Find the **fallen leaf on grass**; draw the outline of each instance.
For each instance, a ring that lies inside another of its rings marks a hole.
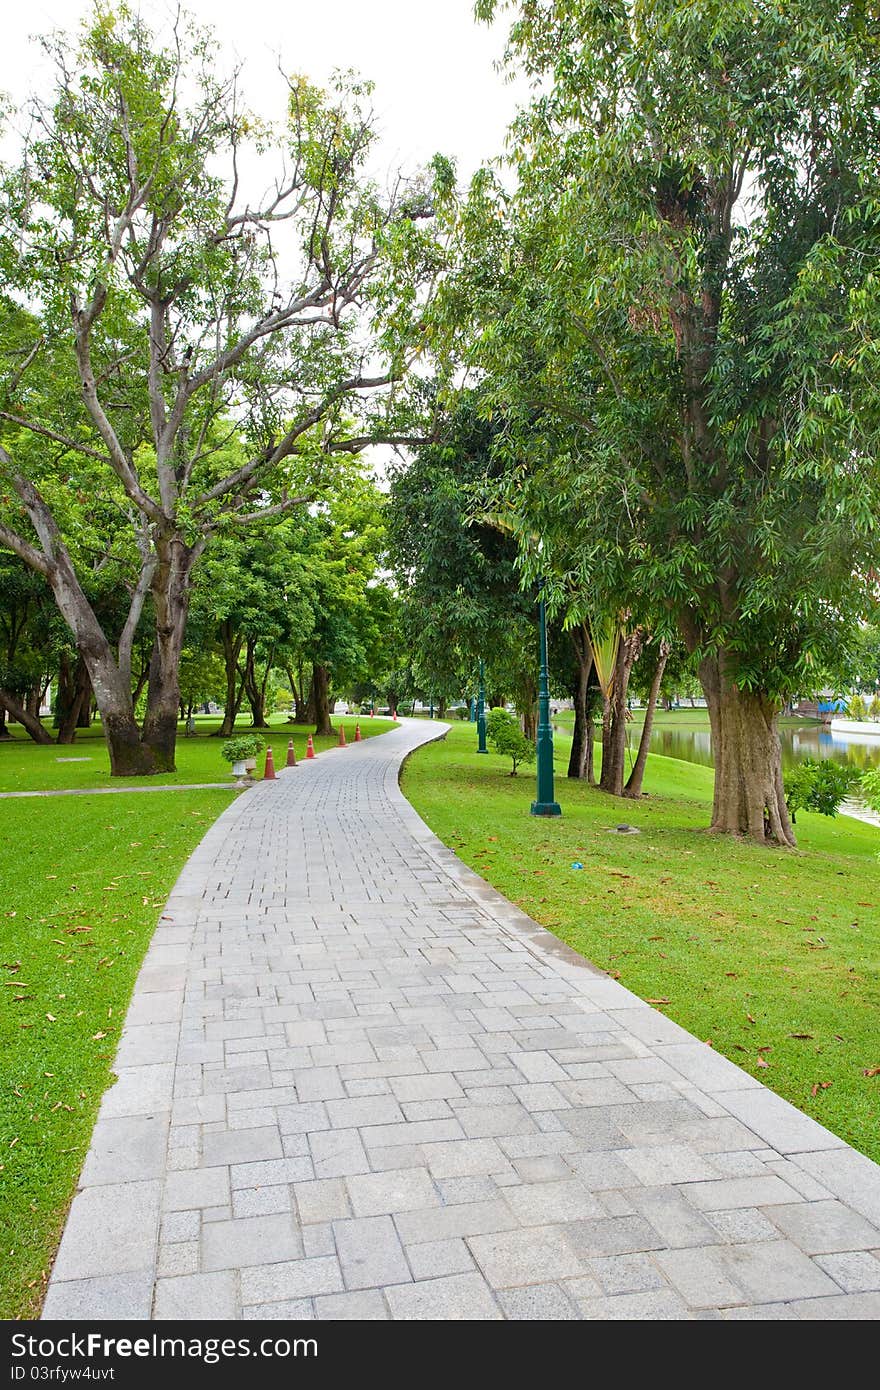
[[[787,1036],[794,1039],[805,1040],[813,1040],[813,1035],[806,1033],[791,1033]]]
[[[50,1013],[46,1013],[45,1017],[48,1021],[53,1022],[57,1021],[56,1017]]]
[[[763,1057],[759,1056],[757,1059],[757,1067],[765,1069],[769,1068],[769,1064]]]
[[[811,1089],[811,1095],[815,1098],[820,1090],[828,1089],[833,1083],[829,1081],[814,1084]]]
[[[880,1066],[868,1068],[863,1070],[863,1076],[870,1078],[880,1075]]]
[[[102,1040],[108,1036],[106,1032],[98,1032],[94,1035],[92,1035],[92,1040]]]
[[[669,998],[661,997],[659,998],[648,998],[646,1002],[652,1005],[668,1005],[670,1002]]]

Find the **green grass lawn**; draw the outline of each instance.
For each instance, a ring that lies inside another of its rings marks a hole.
[[[631,989],[872,1158],[880,1161],[880,1076],[864,1074],[880,1067],[880,831],[850,818],[798,814],[798,851],[778,851],[706,833],[711,805],[712,770],[679,760],[651,756],[645,786],[650,796],[639,802],[618,799],[564,777],[569,748],[566,737],[557,737],[557,797],[564,811],[561,820],[532,819],[533,773],[508,777],[509,759],[476,756],[474,726],[453,726],[446,740],[418,751],[404,767],[404,792],[439,837],[476,871],[543,925]],[[608,832],[624,820],[642,830],[639,836],[619,836]]]
[[[166,896],[189,854],[234,794],[218,791],[0,801],[0,993],[0,1043],[3,1059],[0,1099],[0,1318],[37,1316],[48,1272],[87,1147],[102,1093],[112,1080],[111,1066],[133,984]]]
[[[160,774],[154,779],[110,777],[108,756],[98,720],[90,730],[80,730],[73,745],[35,745],[18,725],[9,726],[14,738],[0,742],[0,791],[40,790],[110,786],[139,786],[154,780],[162,784],[200,783],[232,781],[230,765],[220,757],[221,739],[209,737],[219,726],[219,718],[205,717],[196,721],[198,733],[193,739],[184,737],[181,729],[177,745],[177,772]],[[271,732],[261,731],[263,737],[272,744],[276,769],[285,764],[288,739],[293,738],[297,759],[304,758],[307,738],[313,725],[288,725],[285,714],[271,716]],[[348,716],[333,716],[333,729],[344,728],[347,741],[354,741],[356,724],[360,723],[362,737],[370,737],[395,727],[390,719]],[[336,745],[338,736],[315,739],[316,752]],[[249,722],[243,715],[237,723],[236,733],[247,732]],[[264,753],[258,759],[258,774],[262,776]]]
[[[229,789],[0,801],[0,1045],[3,1060],[0,1102],[0,1318],[38,1316],[45,1283],[89,1141],[102,1094],[113,1079],[112,1062],[133,985],[165,898],[192,850],[234,795],[229,766],[219,758],[219,740],[207,736],[219,721],[199,720],[199,738],[178,740],[178,773],[156,779],[161,782],[229,782]],[[41,747],[24,736],[0,744],[0,791],[129,785],[111,778],[100,726],[80,733],[74,746]],[[288,725],[282,714],[270,733],[277,768],[284,765],[288,738],[293,737],[298,757],[304,757],[308,727]],[[394,727],[391,720],[360,719],[365,738]],[[356,718],[333,718],[353,740]],[[336,745],[335,737],[315,740],[318,751]],[[154,779],[131,779],[131,785],[144,785]],[[82,756],[89,762],[58,761]]]

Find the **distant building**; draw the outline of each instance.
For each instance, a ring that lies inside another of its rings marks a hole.
[[[813,698],[801,697],[791,708],[791,712],[796,715],[821,720],[829,725],[834,715],[846,710],[847,702],[834,691],[826,689],[821,691]]]

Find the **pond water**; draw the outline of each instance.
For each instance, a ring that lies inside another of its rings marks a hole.
[[[806,725],[802,728],[782,727],[780,731],[783,765],[787,768],[807,758],[832,758],[837,761],[851,764],[861,772],[880,765],[880,736],[838,733],[817,725]],[[655,726],[652,734],[651,752],[706,765],[712,766],[711,737],[708,729]],[[630,730],[630,744],[634,752],[638,745],[640,729],[637,725]]]

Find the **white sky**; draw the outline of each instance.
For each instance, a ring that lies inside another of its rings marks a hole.
[[[375,82],[374,104],[383,139],[375,172],[400,169],[409,173],[439,151],[457,159],[460,177],[466,179],[482,162],[502,152],[505,132],[524,87],[508,85],[492,65],[503,53],[506,20],[492,28],[474,23],[471,0],[185,0],[185,8],[216,30],[226,59],[244,61],[242,88],[248,103],[266,117],[281,118],[285,99],[276,65],[280,53],[285,69],[323,82],[334,67],[354,68]],[[59,28],[74,29],[91,7],[85,0],[34,0],[23,5],[6,0],[0,42],[0,88],[19,103],[40,80],[39,53],[29,36]],[[156,28],[173,10],[168,0],[130,0]]]

